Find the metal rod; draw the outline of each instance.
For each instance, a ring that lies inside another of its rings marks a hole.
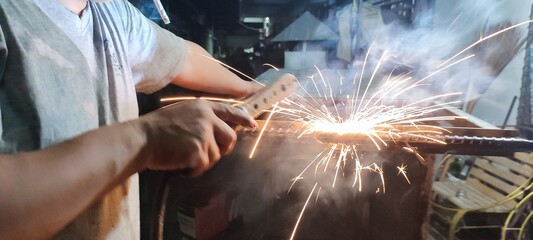
[[[154,4],[155,4],[156,8],[162,19],[165,24],[169,24],[170,22],[170,20],[160,0],[153,0]]]
[[[509,118],[513,110],[515,104],[518,97],[516,96],[514,96],[510,106],[508,110],[505,118],[503,124],[502,123],[501,129],[505,129],[507,125]]]
[[[516,152],[529,152],[533,151],[533,140],[529,140],[516,137],[516,131],[496,129],[463,128],[451,127],[447,127],[443,134],[427,134],[416,136],[405,135],[397,136],[386,134],[379,135],[385,144],[377,143],[383,148],[400,148],[404,147],[415,148],[422,153],[443,153],[447,152],[451,153],[469,155],[505,156],[509,156]],[[282,141],[293,142],[297,144],[327,144],[338,143],[356,146],[362,151],[376,151],[378,150],[369,137],[362,134],[350,134],[340,135],[332,133],[319,133],[301,136],[302,125],[298,122],[293,122],[289,123],[281,121],[273,121],[271,126],[265,132],[264,136],[275,142]],[[237,132],[241,139],[244,140],[257,137],[258,131],[247,129],[238,129]],[[404,131],[409,131],[412,126],[396,126],[395,128]],[[261,125],[261,121],[257,122]]]

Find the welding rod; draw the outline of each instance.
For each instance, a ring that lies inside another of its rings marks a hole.
[[[170,22],[170,20],[160,0],[153,0],[154,4],[155,4],[156,8],[160,15],[162,19],[165,24],[169,24]]]

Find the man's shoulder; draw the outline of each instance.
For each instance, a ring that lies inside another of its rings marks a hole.
[[[92,3],[94,8],[95,7],[102,10],[103,10],[119,14],[120,15],[112,15],[111,17],[115,16],[119,16],[122,14],[130,12],[135,8],[132,4],[125,0],[114,0],[109,2],[101,3]]]
[[[16,25],[14,27],[18,28],[31,29],[42,29],[42,23],[41,18],[45,18],[45,16],[35,3],[36,0],[0,0],[0,22],[3,31],[6,26]]]
[[[22,7],[30,5],[34,5],[33,0],[0,0],[0,8],[4,9],[8,9]]]
[[[117,27],[126,33],[128,33],[131,27],[140,27],[135,24],[135,26],[132,26],[133,23],[138,21],[143,17],[137,9],[137,8],[127,1],[125,0],[114,0],[108,2],[98,3],[92,2],[91,7],[95,9],[97,14],[93,16],[104,22],[112,22],[113,27]]]

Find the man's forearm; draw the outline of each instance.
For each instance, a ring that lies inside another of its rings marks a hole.
[[[197,100],[193,100],[167,106],[129,122],[100,128],[59,144],[37,151],[12,155],[0,155],[0,239],[41,239],[50,237],[71,221],[91,204],[134,173],[146,169],[169,170],[192,169],[192,175],[201,175],[220,160],[220,155],[230,152],[236,140],[236,134],[227,123],[252,127],[256,126],[253,119],[243,111],[227,104]]]
[[[109,190],[125,180],[128,176],[144,168],[139,154],[145,145],[146,137],[134,126],[128,123],[123,123],[89,132],[78,137],[42,150],[33,152],[0,156],[0,239],[38,239],[50,237],[72,220],[97,199]]]
[[[203,48],[192,42],[187,42],[187,51],[183,68],[179,75],[174,79],[172,83],[189,89],[212,93],[228,95],[236,97],[241,97],[249,95],[258,90],[260,86],[250,82],[244,81],[235,74],[225,68],[208,54]]]

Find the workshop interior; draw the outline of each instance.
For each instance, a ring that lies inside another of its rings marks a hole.
[[[141,240],[272,239],[295,239],[308,240],[331,239],[459,239],[463,240],[516,239],[533,239],[533,117],[532,113],[533,41],[533,1],[528,0],[166,0],[129,0],[146,16],[165,29],[202,46],[218,61],[246,80],[261,82],[266,90],[254,99],[230,99],[169,86],[151,95],[138,95],[140,113],[148,113],[169,104],[193,98],[206,98],[237,105],[245,103],[260,110],[257,115],[259,127],[255,129],[236,128],[238,141],[232,154],[223,157],[217,165],[203,176],[192,178],[178,172],[147,171],[140,174]]]

